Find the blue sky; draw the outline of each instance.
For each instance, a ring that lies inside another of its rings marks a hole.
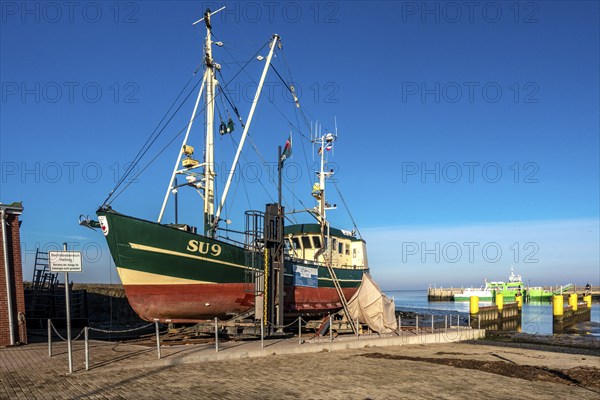
[[[480,285],[484,279],[505,279],[512,264],[531,284],[600,283],[599,190],[599,5],[596,1],[548,2],[146,2],[3,2],[0,11],[0,120],[1,202],[24,201],[22,233],[25,277],[31,276],[34,248],[55,249],[64,241],[84,253],[84,273],[72,275],[77,282],[117,282],[102,235],[75,224],[80,213],[92,216],[202,59],[203,30],[191,26],[205,8],[227,5],[227,12],[213,18],[214,34],[226,47],[214,51],[226,81],[238,70],[234,62],[245,62],[275,33],[281,35],[286,60],[279,54],[274,65],[287,78],[292,75],[308,118],[332,130],[335,116],[340,134],[333,157],[338,184],[367,243],[372,274],[385,289],[423,288],[430,285]],[[276,196],[260,157],[274,163],[276,146],[284,143],[289,133],[288,121],[296,122],[294,110],[277,76],[271,73],[250,134],[261,155],[246,147],[240,182],[232,187],[232,204],[226,213],[234,228],[242,228],[244,208],[262,208],[269,199],[262,186]],[[156,220],[180,137],[112,204],[118,211]],[[311,207],[312,147],[295,132],[293,158],[287,162],[286,207],[301,208],[290,191]],[[255,86],[243,73],[227,90],[245,118]],[[153,156],[185,125],[193,106],[190,99],[149,153]],[[181,219],[200,226],[199,196],[191,192],[180,195]],[[217,138],[217,158],[229,165],[234,151],[229,137]],[[352,229],[349,216],[341,207],[329,216],[338,227]],[[248,73],[256,82],[263,65],[257,61],[249,64]],[[190,143],[201,149],[202,133],[197,124]],[[330,202],[342,204],[332,187]],[[223,189],[223,174],[219,175],[217,189]],[[174,217],[169,205],[167,223]],[[223,115],[227,106],[218,104]]]

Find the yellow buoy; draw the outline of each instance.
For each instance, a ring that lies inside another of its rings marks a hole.
[[[497,294],[496,295],[496,305],[498,309],[498,310],[500,313],[503,309],[503,295],[499,293]]]
[[[517,297],[516,295],[516,302],[519,310],[523,309],[522,308],[523,301],[522,296],[518,295]]]
[[[591,295],[587,295],[583,297],[583,301],[588,304],[587,305],[588,309],[591,309],[592,303],[592,297]]]
[[[473,314],[478,314],[479,310],[479,297],[477,296],[471,296],[470,299],[470,313]]]
[[[578,297],[576,293],[573,293],[569,295],[568,304],[572,307],[573,311],[577,311]]]
[[[561,295],[554,295],[553,298],[553,315],[556,316],[562,316],[563,314],[563,296]]]

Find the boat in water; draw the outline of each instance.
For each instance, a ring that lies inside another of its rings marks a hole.
[[[291,153],[291,133],[283,151],[278,153],[279,201],[265,206],[265,211],[249,210],[242,215],[245,221],[244,231],[235,231],[226,227],[228,221],[222,217],[233,178],[269,68],[275,53],[282,50],[280,37],[274,34],[268,44],[268,56],[256,58],[264,64],[252,104],[246,118],[242,118],[230,99],[225,98],[237,116],[243,129],[219,202],[215,182],[215,130],[222,135],[231,134],[235,127],[232,117],[215,124],[215,105],[219,96],[227,96],[216,76],[221,76],[221,67],[213,57],[213,45],[223,46],[222,42],[215,42],[210,18],[215,13],[208,10],[200,21],[207,25],[203,56],[204,72],[196,102],[166,192],[158,220],[153,221],[121,213],[112,208],[110,199],[122,183],[122,179],[96,213],[99,221],[80,216],[80,225],[102,229],[128,300],[135,312],[144,320],[172,323],[193,323],[215,318],[226,318],[270,311],[279,315],[278,324],[298,316],[321,316],[343,309],[346,300],[353,296],[369,269],[365,241],[357,234],[358,230],[340,230],[329,225],[327,211],[337,208],[326,201],[327,182],[335,174],[328,164],[337,138],[337,130],[323,132],[311,128],[310,138],[313,148],[318,148],[319,166],[311,186],[306,189],[317,205],[301,210],[311,217],[311,223],[284,223],[294,211],[286,212],[281,199],[281,171],[283,163]],[[200,228],[179,221],[176,210],[174,223],[163,223],[166,203],[185,187],[201,194],[204,226]],[[202,111],[205,115],[203,160],[196,160],[189,138],[193,123]],[[294,99],[292,106],[300,108],[293,84],[285,83]]]
[[[550,301],[553,295],[564,293],[573,287],[571,283],[553,291],[539,287],[525,287],[521,275],[514,273],[514,267],[511,267],[508,282],[500,281],[496,281],[488,282],[486,279],[484,286],[478,289],[470,288],[463,289],[461,293],[454,294],[454,301],[469,301],[471,296],[478,296],[481,301],[494,301],[497,294],[501,294],[504,299],[509,299],[514,298],[519,295],[524,296],[526,301]]]

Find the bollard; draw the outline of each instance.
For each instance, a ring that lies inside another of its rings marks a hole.
[[[460,328],[460,316],[461,315],[457,314],[457,328]]]
[[[51,323],[51,319],[48,319],[47,322],[47,326],[48,330],[47,335],[48,333],[48,353],[49,357],[52,357],[52,340],[51,338],[52,334],[51,329],[52,331]]]
[[[562,295],[554,295],[553,298],[553,315],[556,316],[562,316],[563,314],[563,302],[564,300]]]
[[[522,296],[518,295],[517,297],[516,295],[516,301],[518,309],[519,310],[523,309],[522,308],[523,300]]]
[[[157,356],[159,360],[161,357],[160,337],[159,330],[159,323],[156,319],[155,322],[155,329],[157,348]]]
[[[332,325],[332,323],[331,314],[329,313],[328,312],[329,324],[329,330],[330,342],[334,341],[333,340]]]
[[[215,323],[215,349],[217,353],[219,350],[218,331],[218,320],[216,316],[214,321]],[[262,323],[261,325],[261,345],[262,343]]]
[[[583,301],[587,304],[587,308],[590,309],[591,309],[592,305],[592,296],[590,295],[586,295],[583,297]]]
[[[402,332],[401,321],[401,317],[399,314],[398,319],[398,334],[400,337]]]
[[[479,310],[479,297],[477,296],[471,296],[470,299],[470,313],[473,314],[478,314]]]
[[[89,327],[85,327],[84,330],[84,340],[85,348],[84,346],[85,362],[85,370],[88,371],[89,369]]]
[[[471,328],[471,316],[469,313],[468,318],[468,327]]]
[[[302,344],[301,333],[301,326],[302,318],[300,317],[298,317],[298,334],[299,342],[300,346]]]
[[[577,311],[578,309],[578,295],[575,293],[571,294],[570,293],[568,300],[568,304],[572,307],[573,311]]]
[[[260,326],[261,344],[261,348],[264,348],[264,316],[261,312]]]
[[[497,294],[496,295],[496,300],[495,300],[497,308],[499,313],[502,313],[503,309],[503,294],[499,293]]]
[[[418,316],[419,317],[417,313],[416,318],[416,326],[415,324],[416,328],[416,332],[418,333],[419,329],[418,331],[419,326],[418,325],[419,320]]]
[[[434,330],[434,316],[432,313],[431,318],[431,331],[433,334]]]
[[[444,327],[445,331],[447,331],[448,325],[448,317],[449,316],[445,315],[444,320]]]

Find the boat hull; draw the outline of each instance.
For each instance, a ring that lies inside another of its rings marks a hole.
[[[98,217],[130,305],[141,318],[151,321],[190,323],[215,318],[224,318],[251,310],[255,307],[254,284],[251,279],[256,270],[246,266],[244,247],[163,225],[119,214],[113,211],[98,211]],[[340,309],[342,305],[327,267],[296,260],[286,260],[284,278],[284,312],[286,317],[322,315]],[[348,300],[356,291],[367,268],[334,268],[345,296]],[[300,278],[298,272],[301,268],[305,276]],[[309,279],[305,278],[308,270]]]

